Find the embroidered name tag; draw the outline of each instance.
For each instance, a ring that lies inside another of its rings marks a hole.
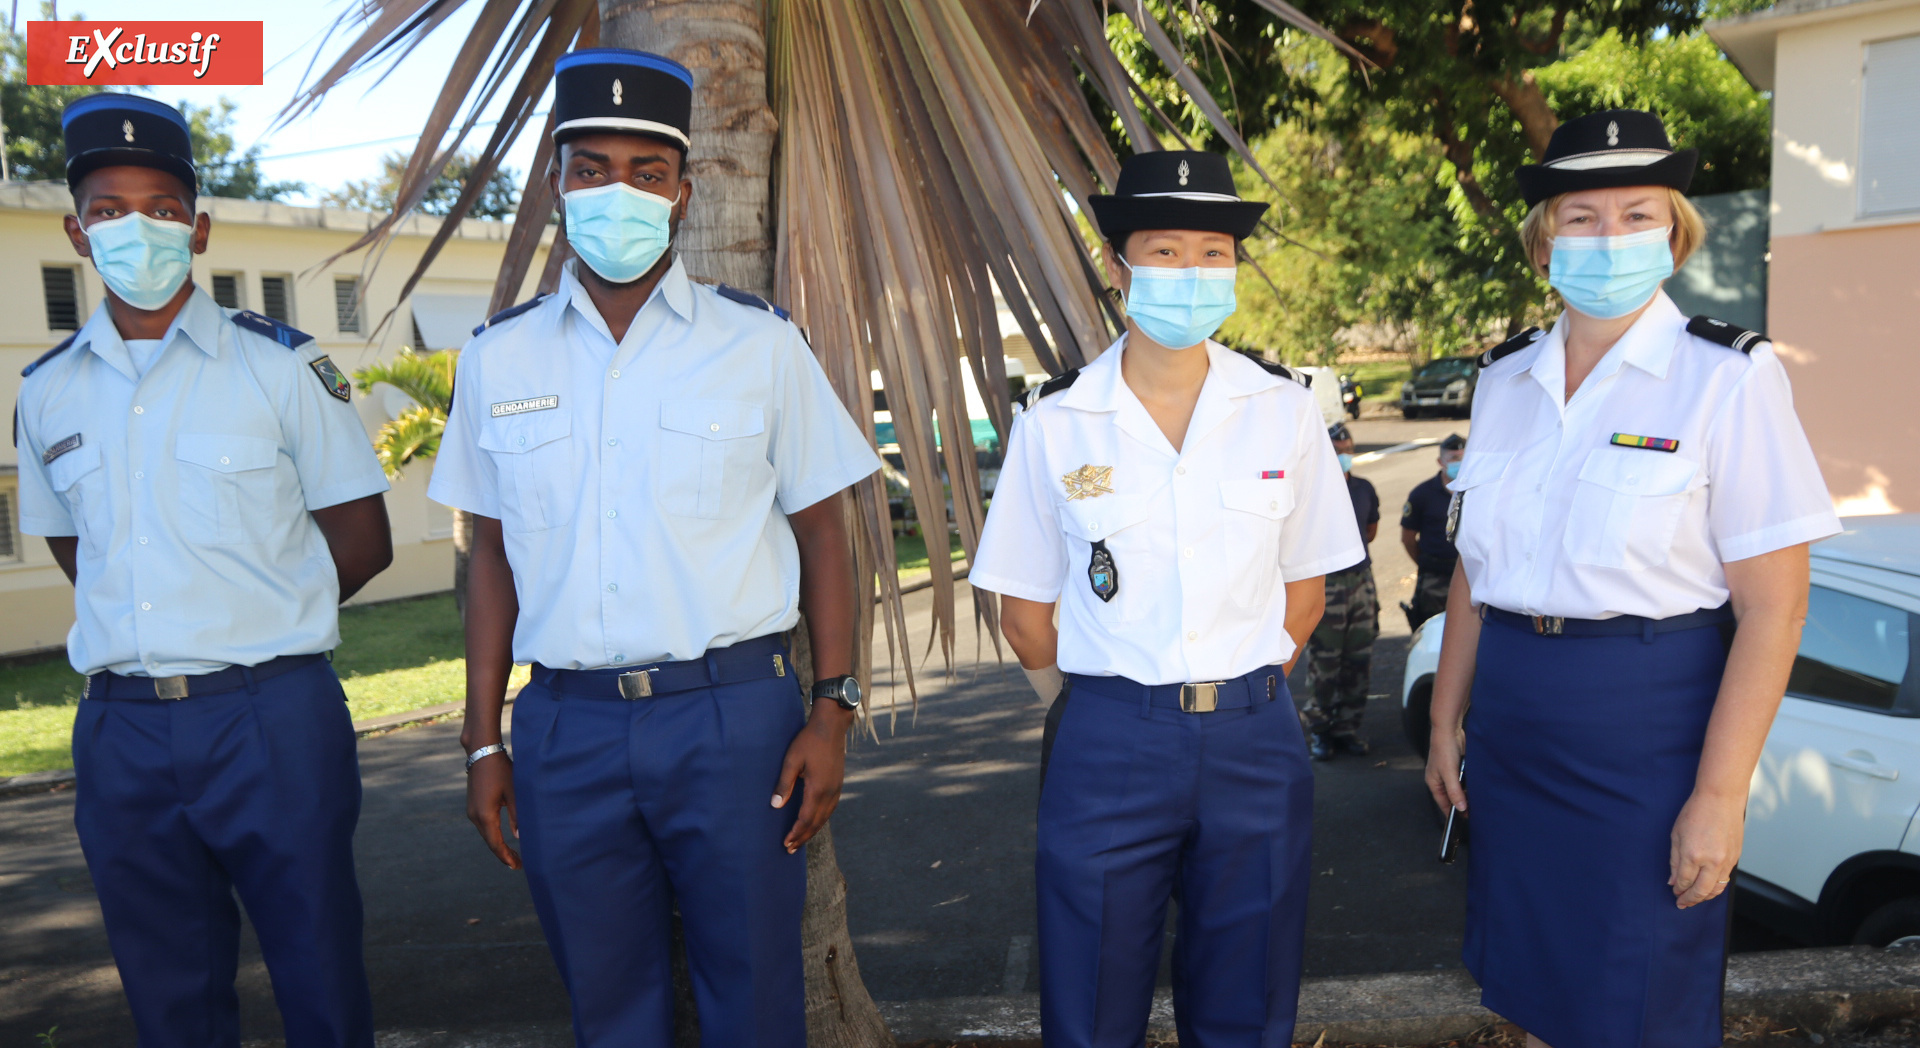
[[[1671,453],[1677,451],[1679,444],[1677,439],[1650,437],[1616,433],[1611,436],[1610,443],[1617,446],[1630,447]]]
[[[490,406],[491,415],[496,418],[528,412],[557,408],[559,399],[557,395],[545,396],[514,401],[494,403]]]
[[[43,466],[48,464],[65,454],[80,447],[82,443],[82,436],[79,432],[59,441],[46,449],[43,455]]]

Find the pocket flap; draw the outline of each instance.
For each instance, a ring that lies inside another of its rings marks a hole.
[[[512,454],[521,454],[570,435],[571,415],[558,411],[547,411],[483,420],[477,443],[483,450]]]
[[[1222,502],[1226,508],[1255,514],[1270,519],[1278,519],[1287,515],[1295,506],[1294,481],[1284,478],[1244,479],[1224,480],[1220,482]]]
[[[59,456],[47,467],[49,481],[54,491],[65,492],[81,477],[98,468],[101,463],[99,446],[85,444]]]
[[[1145,519],[1150,509],[1146,500],[1138,496],[1109,495],[1067,502],[1063,506],[1059,521],[1064,532],[1090,542],[1104,539]]]
[[[223,434],[180,434],[176,441],[176,458],[217,472],[230,473],[271,467],[275,464],[279,450],[276,442],[262,437]]]
[[[1504,476],[1514,457],[1513,452],[1476,452],[1469,448],[1462,459],[1461,468],[1456,478],[1446,486],[1451,490],[1458,492],[1499,480]]]
[[[760,434],[764,429],[763,413],[758,406],[744,402],[721,400],[690,400],[662,403],[660,423],[663,428],[714,440],[729,439]]]
[[[1644,496],[1659,496],[1677,494],[1690,489],[1698,472],[1698,462],[1671,454],[1637,449],[1607,447],[1591,451],[1579,473],[1579,479],[1625,494]]]

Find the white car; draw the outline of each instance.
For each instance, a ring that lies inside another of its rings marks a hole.
[[[1744,852],[1736,878],[1736,907],[1741,914],[1797,940],[1819,945],[1857,943],[1881,945],[1920,934],[1920,514],[1846,518],[1846,532],[1813,546],[1808,618],[1784,698],[1751,783]],[[1413,635],[1402,686],[1403,723],[1416,752],[1425,752],[1433,675],[1445,619],[1437,615]]]

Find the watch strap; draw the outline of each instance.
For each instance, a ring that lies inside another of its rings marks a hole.
[[[476,749],[467,755],[465,766],[468,771],[480,760],[497,753],[506,754],[506,748],[501,744],[492,744]]]

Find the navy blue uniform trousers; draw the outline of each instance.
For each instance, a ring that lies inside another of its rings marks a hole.
[[[539,671],[514,702],[512,742],[520,844],[535,908],[571,1000],[576,1043],[584,1048],[669,1048],[674,1043],[669,921],[676,900],[681,912],[703,1044],[714,1048],[805,1048],[800,921],[805,895],[805,850],[789,855],[782,844],[800,807],[798,791],[781,810],[770,806],[785,752],[805,721],[805,706],[792,675],[716,685],[634,700],[556,692]]]
[[[1043,1036],[1047,1048],[1138,1048],[1145,1035],[1170,898],[1180,903],[1173,958],[1174,1000],[1179,1043],[1194,1048],[1284,1048],[1291,1043],[1300,981],[1309,876],[1313,782],[1302,730],[1279,666],[1249,674],[1241,707],[1191,714],[1163,705],[1147,688],[1124,678],[1072,676],[1046,769],[1038,820],[1037,881]]]
[[[342,690],[328,662],[320,661],[246,688],[176,700],[86,699],[75,720],[76,825],[142,1048],[232,1048],[239,1044],[238,999],[234,988],[240,929],[236,892],[256,930],[290,1048],[370,1048],[374,1044],[370,997],[362,953],[363,914],[351,847],[361,800],[355,738]]]

